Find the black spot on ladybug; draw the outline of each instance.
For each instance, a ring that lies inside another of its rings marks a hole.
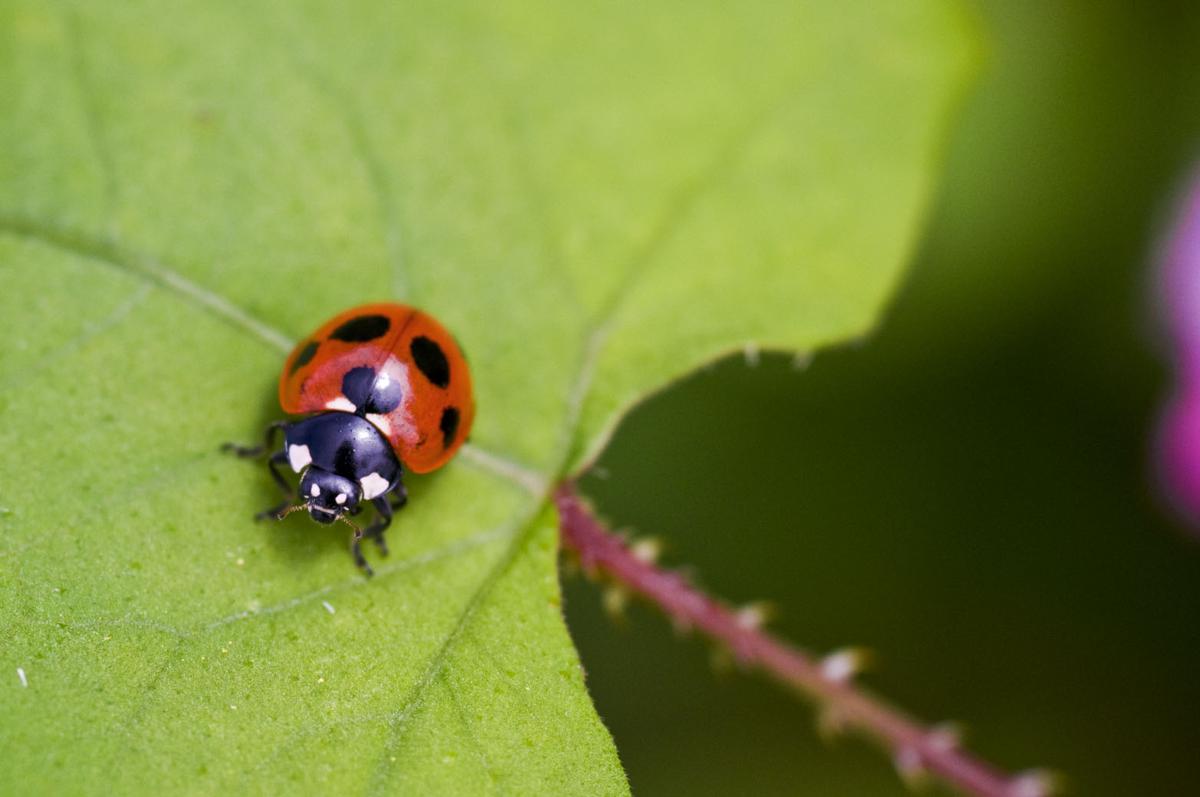
[[[319,347],[319,342],[315,341],[310,341],[298,353],[292,363],[289,370],[289,375],[293,375],[300,369],[312,361]]]
[[[362,366],[351,369],[343,377],[341,389],[343,394],[361,413],[369,398],[376,376],[375,370],[366,366]]]
[[[439,423],[439,427],[443,436],[443,448],[448,448],[453,443],[457,433],[460,419],[460,414],[457,408],[453,407],[447,407],[442,412]]]
[[[440,388],[445,388],[449,385],[450,377],[449,363],[441,347],[433,340],[424,336],[416,336],[410,344],[410,352],[416,365],[419,369],[431,383]]]
[[[381,377],[373,368],[362,366],[347,371],[342,381],[342,393],[356,408],[357,414],[362,415],[370,413],[385,414],[395,410],[404,398],[401,386],[398,382],[385,376]]]
[[[366,315],[354,318],[337,327],[330,335],[330,339],[348,342],[366,342],[377,338],[385,334],[390,326],[390,320],[384,315]]]
[[[398,407],[403,399],[402,389],[400,384],[394,380],[385,381],[377,380],[371,393],[365,409],[367,413],[385,414],[393,411]]]

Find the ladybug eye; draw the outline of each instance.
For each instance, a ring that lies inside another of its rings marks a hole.
[[[316,497],[320,495],[320,488],[316,483],[311,486],[310,494],[312,497]]]
[[[345,504],[348,496],[344,493],[339,493],[335,498],[335,502],[339,505]]]

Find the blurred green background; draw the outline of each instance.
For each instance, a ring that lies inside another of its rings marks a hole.
[[[585,489],[612,523],[666,539],[666,563],[693,565],[703,586],[735,602],[769,598],[782,609],[773,627],[795,642],[821,650],[857,643],[877,651],[878,664],[865,683],[925,719],[964,721],[970,747],[1010,769],[1047,765],[1066,773],[1071,793],[1089,795],[1200,794],[1200,538],[1189,538],[1160,507],[1147,477],[1147,438],[1168,382],[1149,297],[1151,255],[1182,177],[1200,150],[1200,10],[1196,3],[986,1],[977,7],[989,50],[983,71],[948,144],[949,168],[910,277],[876,334],[859,346],[821,353],[805,371],[780,358],[727,361],[648,402],[628,418]],[[566,578],[568,618],[599,710],[613,732],[636,794],[894,795],[907,793],[884,756],[853,739],[829,747],[815,735],[812,712],[764,680],[713,672],[705,642],[677,639],[667,623],[645,607],[635,607],[622,627],[604,616],[594,584]]]

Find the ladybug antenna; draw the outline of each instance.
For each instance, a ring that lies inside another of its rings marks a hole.
[[[282,520],[293,512],[307,509],[307,503],[303,503],[288,507],[275,514],[275,518],[278,520]]]
[[[336,519],[350,526],[355,531],[355,540],[363,538],[363,532],[362,528],[342,514],[336,514],[330,511],[317,507],[327,514],[333,514]],[[310,507],[307,503],[301,503],[286,508],[275,514],[276,520],[282,520],[292,513],[297,511],[306,510]]]
[[[359,541],[363,536],[363,529],[345,516],[340,514],[335,517],[340,521],[350,526],[354,531],[354,539]]]
[[[345,515],[336,515],[327,509],[323,510],[325,514],[332,515],[354,530],[354,538],[362,539],[362,529],[358,524],[351,520]],[[297,513],[302,509],[308,509],[308,504],[297,504],[292,507],[279,511],[275,515],[275,520],[282,520],[289,515],[293,513]]]

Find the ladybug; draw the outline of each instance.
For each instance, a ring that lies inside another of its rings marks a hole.
[[[313,520],[325,525],[341,520],[355,528],[351,548],[356,564],[371,576],[372,571],[361,551],[362,538],[375,539],[383,556],[388,552],[383,536],[397,510],[408,500],[401,476],[405,467],[418,474],[433,471],[451,459],[466,438],[473,422],[474,406],[470,374],[463,353],[452,335],[432,316],[412,306],[378,302],[349,309],[330,319],[297,345],[287,359],[279,380],[278,394],[282,411],[302,418],[269,424],[263,446],[223,446],[241,457],[257,457],[273,451],[267,462],[269,472],[289,500],[255,516],[280,518],[304,508]],[[364,529],[350,521],[369,502],[376,509],[376,520]],[[277,467],[286,464],[299,476],[299,488],[293,488]],[[283,431],[283,449],[275,451],[275,438]]]

